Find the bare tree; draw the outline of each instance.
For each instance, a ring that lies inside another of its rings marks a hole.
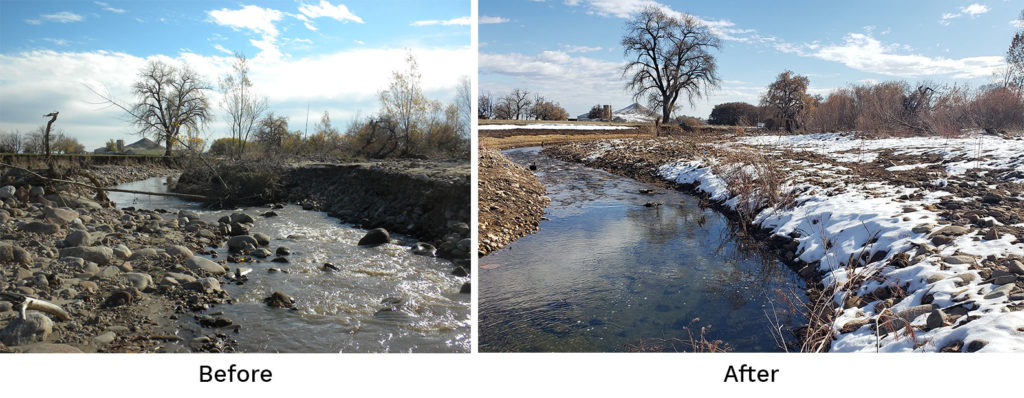
[[[410,52],[406,58],[408,69],[404,71],[394,71],[388,89],[380,92],[379,97],[383,114],[396,124],[400,147],[398,151],[399,156],[406,156],[415,152],[414,145],[420,132],[420,122],[426,120],[426,116],[429,110],[429,102],[422,92],[421,83],[421,74],[415,59]]]
[[[230,125],[231,133],[237,145],[234,152],[236,157],[240,155],[251,135],[257,128],[260,120],[268,108],[266,97],[260,97],[252,89],[253,84],[249,78],[248,60],[243,54],[236,52],[234,62],[232,66],[232,72],[222,76],[219,83],[223,98],[221,102],[222,109],[228,114]]]
[[[478,99],[478,119],[491,119],[495,118],[495,114],[494,109],[495,106],[493,98],[489,91],[485,93],[480,93]]]
[[[172,148],[177,140],[182,129],[200,131],[212,119],[209,102],[203,90],[212,89],[198,74],[187,66],[177,68],[159,61],[151,61],[145,66],[133,88],[137,102],[129,109],[114,103],[128,112],[133,124],[139,127],[139,134],[153,134],[157,140],[166,143],[165,156],[170,156]]]
[[[498,106],[504,108],[501,113],[505,113],[506,119],[513,119],[518,120],[521,118],[526,118],[528,115],[528,111],[532,102],[529,97],[529,92],[528,90],[516,88],[499,100]],[[496,118],[502,118],[497,116],[498,112],[496,111]]]
[[[778,76],[776,80],[768,87],[768,91],[761,97],[761,106],[771,109],[780,117],[784,119],[786,130],[790,132],[800,127],[797,116],[808,106],[811,99],[806,92],[810,80],[805,76],[796,75],[791,71],[787,70]]]
[[[472,120],[472,92],[471,81],[468,76],[462,76],[459,80],[456,90],[455,106],[458,113],[456,132],[462,137],[469,137]]]
[[[287,117],[281,116],[277,116],[271,111],[260,121],[259,125],[254,133],[256,141],[260,143],[268,150],[281,149],[285,137],[288,133],[288,122]]]
[[[709,51],[720,47],[720,40],[706,26],[693,17],[685,14],[679,17],[671,16],[658,7],[648,5],[635,18],[627,23],[627,32],[622,40],[625,56],[630,60],[623,70],[623,76],[630,78],[625,86],[633,92],[635,101],[645,98],[651,108],[662,110],[662,122],[669,122],[680,94],[685,92],[690,103],[707,94],[710,89],[718,86],[719,80],[716,61]]]
[[[10,153],[15,154],[20,153],[23,149],[23,140],[22,133],[16,129],[14,132],[0,133],[0,153]]]

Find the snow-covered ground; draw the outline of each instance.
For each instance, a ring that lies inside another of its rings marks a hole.
[[[589,124],[557,124],[535,123],[520,125],[506,124],[479,125],[478,130],[499,130],[522,129],[539,129],[562,130],[631,130],[637,128],[633,126],[587,125]]]
[[[763,136],[739,138],[716,144],[720,149],[746,149],[781,160],[788,175],[780,189],[796,196],[791,207],[764,207],[752,221],[778,235],[793,237],[800,244],[794,255],[805,263],[816,264],[827,287],[837,287],[834,302],[837,316],[833,328],[837,335],[830,350],[842,352],[860,351],[869,352],[939,351],[943,348],[987,352],[1024,351],[1024,296],[1017,281],[1024,280],[1024,239],[1017,224],[1001,230],[1002,222],[986,214],[956,214],[957,223],[945,218],[939,202],[952,201],[983,206],[981,196],[961,197],[947,190],[947,184],[971,184],[983,193],[986,189],[964,175],[975,168],[996,174],[985,185],[1002,193],[997,203],[1016,214],[1024,214],[1024,195],[1018,184],[1024,182],[1024,140],[975,135],[956,139],[933,137],[859,139],[850,134],[818,134],[798,136]],[[661,163],[656,172],[666,180],[700,185],[696,188],[732,208],[751,201],[741,201],[718,172],[731,169],[708,151],[709,155]],[[907,164],[890,166],[879,170],[925,173],[923,168],[933,165],[938,174],[931,184],[903,184],[885,175],[854,176],[850,169],[858,163],[875,162],[884,151],[888,159],[909,160]],[[636,140],[614,140],[592,147],[583,161],[594,162],[614,151],[640,145]],[[871,293],[882,287],[904,289],[905,295],[896,293],[888,303]],[[810,151],[824,161],[795,159],[784,154]],[[883,327],[878,335],[871,325],[880,319]],[[910,323],[914,332],[908,332],[900,318]],[[756,178],[757,168],[742,168]]]

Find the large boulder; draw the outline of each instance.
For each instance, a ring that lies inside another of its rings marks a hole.
[[[362,237],[358,243],[358,245],[363,246],[376,246],[390,242],[390,236],[387,230],[383,228],[376,228],[369,231]]]
[[[111,263],[115,257],[112,249],[104,246],[96,246],[94,247],[75,247],[65,248],[60,250],[60,257],[77,257],[94,262],[100,265],[106,265]]]
[[[234,236],[228,239],[227,244],[229,251],[234,252],[245,250],[253,249],[259,246],[258,242],[253,236],[249,235],[237,235],[239,236]]]
[[[186,259],[185,264],[186,267],[194,271],[201,271],[217,275],[223,274],[227,272],[220,264],[200,256],[195,255]]]
[[[17,346],[29,344],[44,340],[51,334],[53,326],[52,320],[43,314],[36,312],[26,312],[26,318],[16,317],[5,327],[0,332],[0,343],[9,346]]]

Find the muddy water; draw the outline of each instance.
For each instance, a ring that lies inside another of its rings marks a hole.
[[[248,352],[470,352],[470,295],[458,293],[462,284],[469,279],[450,275],[451,263],[437,258],[411,255],[408,248],[417,241],[408,237],[392,235],[393,243],[374,248],[357,247],[357,243],[366,231],[337,221],[320,212],[305,211],[294,205],[274,210],[280,216],[267,218],[257,216],[269,208],[250,208],[225,211],[205,211],[196,204],[172,198],[111,193],[110,198],[122,207],[161,208],[171,211],[187,209],[199,212],[203,220],[210,222],[235,211],[244,211],[257,219],[252,232],[262,232],[271,237],[271,250],[284,245],[292,251],[287,265],[266,261],[250,264],[230,264],[233,269],[239,266],[252,268],[248,282],[240,286],[222,281],[222,286],[236,302],[215,306],[205,313],[225,317],[242,326],[237,334],[229,333],[239,344],[239,350]],[[261,300],[275,291],[284,292],[296,300],[297,311],[267,307]],[[166,178],[155,178],[123,185],[118,187],[153,192],[166,192]],[[215,330],[198,328],[190,316],[183,316],[180,324],[185,333],[210,334]],[[326,272],[321,269],[325,262],[339,267],[340,271]],[[384,303],[395,303],[396,311],[379,311],[390,306]],[[218,258],[226,258],[226,249],[219,249]],[[267,272],[272,266],[286,272]]]
[[[794,342],[793,328],[804,323],[801,304],[805,299],[801,278],[773,258],[751,249],[753,242],[744,242],[725,217],[710,209],[701,209],[695,197],[672,190],[659,188],[598,170],[555,160],[539,155],[536,147],[505,152],[508,157],[521,164],[537,164],[537,174],[552,200],[540,230],[480,259],[480,351],[565,351],[690,350],[689,341],[698,340],[703,326],[706,340],[721,340],[735,351],[781,351],[783,345],[771,331],[781,325],[787,343]],[[646,202],[658,202],[661,206],[644,207]]]

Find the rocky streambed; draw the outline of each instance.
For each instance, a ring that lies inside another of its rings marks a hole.
[[[344,226],[296,206],[271,205],[239,211],[200,211],[187,206],[169,209],[118,207],[70,187],[29,187],[25,180],[5,178],[16,185],[0,187],[0,318],[0,352],[114,352],[349,351],[469,351],[467,270],[434,258],[435,249],[409,238]],[[280,346],[287,334],[314,344]],[[316,339],[313,335],[342,336],[335,345]],[[141,175],[123,173],[105,177],[112,182]],[[315,220],[292,222],[292,212]],[[378,241],[359,242],[362,235],[377,236]],[[261,328],[260,323],[286,326]],[[398,337],[381,340],[379,335]]]

